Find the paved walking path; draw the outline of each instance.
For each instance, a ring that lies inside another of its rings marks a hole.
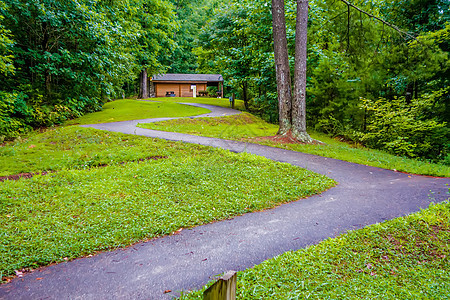
[[[0,299],[170,299],[179,292],[201,287],[213,276],[228,270],[243,270],[286,251],[299,249],[346,231],[408,214],[428,206],[431,201],[439,202],[448,198],[446,184],[450,184],[450,178],[435,178],[405,174],[307,154],[253,144],[142,129],[134,127],[139,121],[128,121],[90,126],[100,129],[182,141],[227,149],[237,152],[248,152],[282,162],[287,162],[328,176],[339,182],[338,186],[318,195],[269,210],[240,216],[233,219],[184,230],[180,234],[156,239],[145,243],[140,243],[128,248],[104,253],[44,268],[26,275],[0,287]],[[239,113],[233,110],[202,105],[197,105],[213,110],[208,116],[216,116]]]

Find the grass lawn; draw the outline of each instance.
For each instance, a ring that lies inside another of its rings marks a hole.
[[[329,239],[311,247],[294,252],[288,252],[238,274],[237,289],[237,299],[441,299],[448,299],[450,292],[450,202],[432,205],[430,208],[409,216],[370,226],[360,230],[350,232],[334,239]],[[204,289],[181,297],[181,299],[201,299]]]
[[[209,112],[209,110],[195,107],[178,104],[170,101],[158,102],[153,102],[157,99],[153,98],[149,101],[141,101],[128,99],[122,100],[116,100],[105,104],[102,111],[88,114],[76,119],[67,121],[64,125],[78,125],[89,124],[106,123],[122,121],[164,117],[182,117],[203,114]]]
[[[195,135],[200,135],[225,139],[238,140],[260,136],[266,136],[275,135],[279,127],[265,122],[253,115],[248,113],[243,113],[241,114],[224,117],[212,118],[198,118],[192,119],[188,118],[184,119],[178,119],[161,122],[151,123],[143,123],[138,125],[138,127],[159,130],[170,131],[190,134]]]
[[[73,126],[68,126],[35,133],[24,138],[0,147],[0,168],[3,176],[21,172],[56,171],[45,175],[38,175],[30,179],[7,180],[0,183],[0,276],[13,275],[14,271],[72,259],[103,250],[127,246],[138,241],[172,233],[176,230],[225,219],[248,212],[270,208],[289,201],[297,200],[330,188],[335,184],[332,180],[303,169],[247,154],[237,154],[227,151],[208,147],[108,132]]]
[[[224,107],[230,107],[230,103],[228,99],[229,98],[215,98],[199,97],[195,98],[189,97],[163,97],[159,98],[151,98],[147,100],[158,101],[159,101],[163,103],[195,103],[206,104]],[[244,105],[244,101],[240,100],[235,100],[235,109],[241,110],[245,109]]]
[[[271,136],[275,135],[278,129],[277,125],[267,123],[260,119],[248,113],[244,114],[213,119],[209,118],[180,119],[148,124],[139,124],[140,127],[159,130],[170,131],[236,140],[244,140],[271,146],[333,158],[366,165],[416,174],[435,176],[450,177],[450,166],[439,164],[429,163],[422,161],[397,156],[381,151],[366,148],[356,144],[349,144],[316,132],[310,132],[310,136],[325,143],[325,145],[285,144],[262,139],[253,139],[256,137]]]

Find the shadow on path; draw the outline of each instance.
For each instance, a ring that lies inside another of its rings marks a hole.
[[[367,225],[410,214],[428,206],[430,202],[440,202],[450,197],[447,193],[450,178],[434,178],[405,174],[322,157],[254,144],[136,128],[137,123],[152,122],[170,119],[164,118],[91,125],[84,126],[99,129],[223,148],[236,152],[247,152],[266,157],[276,161],[285,162],[329,176],[339,182],[338,186],[318,195],[262,212],[251,213],[228,220],[184,230],[180,234],[160,238],[126,248],[39,269],[0,287],[0,299],[168,299],[179,295],[179,291],[199,288],[208,282],[214,275],[230,270],[243,270],[286,251],[299,249],[350,230],[362,228]],[[210,109],[211,113],[195,117],[232,115],[240,112],[230,109],[192,103],[188,104]]]

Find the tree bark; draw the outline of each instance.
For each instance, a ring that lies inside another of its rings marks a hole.
[[[49,51],[49,42],[50,38],[48,24],[47,22],[43,22],[41,26],[42,30],[42,36],[43,36],[41,44],[43,54]],[[44,73],[45,79],[46,94],[49,99],[51,96],[51,75],[49,70],[47,66],[47,68]],[[47,64],[50,65],[50,59],[48,56],[47,60]]]
[[[296,139],[303,142],[311,143],[313,140],[306,131],[306,92],[307,58],[307,33],[308,11],[308,0],[297,0],[296,32],[295,53],[294,85],[294,89],[292,105],[292,136]]]
[[[245,108],[247,111],[249,110],[249,106],[248,101],[249,101],[248,96],[248,85],[247,81],[245,81],[242,83],[243,95],[243,99]]]
[[[291,101],[292,97],[291,90],[291,80],[287,45],[285,16],[284,7],[284,0],[272,0],[272,10],[274,46],[274,50],[276,73],[279,113],[279,128],[278,135],[283,135],[288,133],[291,128],[291,107],[292,103]]]
[[[140,86],[139,99],[144,99],[149,97],[148,92],[148,80],[147,69],[144,68],[141,72],[140,77]]]

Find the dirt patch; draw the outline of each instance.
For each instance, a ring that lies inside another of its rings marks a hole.
[[[151,160],[155,160],[166,159],[169,157],[167,156],[153,156],[151,157],[143,158],[136,160],[130,162],[142,162]],[[120,164],[128,163],[129,161],[127,162],[121,162]]]
[[[34,177],[36,175],[46,175],[49,173],[54,173],[52,172],[43,172],[39,173],[23,173],[0,177],[0,182],[2,182],[6,180],[17,180],[21,178],[26,178],[26,179]]]
[[[266,137],[261,137],[247,138],[246,141],[252,142],[256,142],[256,143],[265,141],[269,141],[278,144],[302,144],[289,136],[264,136]]]
[[[269,141],[274,143],[277,144],[306,144],[306,143],[298,141],[290,135],[285,135],[281,136],[268,136],[262,137],[246,138],[245,141],[258,143],[259,142]],[[325,144],[314,140],[313,144],[320,145],[318,144],[322,145]]]
[[[45,172],[29,173],[22,173],[6,176],[1,176],[0,178],[0,182],[2,182],[8,180],[18,180],[22,178],[28,179],[33,177],[37,175],[46,175],[52,173],[56,173],[56,171],[43,171]],[[169,157],[165,156],[151,156],[153,157],[142,158],[137,160],[129,161],[125,161],[118,163],[121,165],[131,162],[142,162],[146,161],[153,160],[167,159]],[[101,164],[103,165],[92,166],[92,168],[99,168],[106,167],[109,165],[107,164]]]

